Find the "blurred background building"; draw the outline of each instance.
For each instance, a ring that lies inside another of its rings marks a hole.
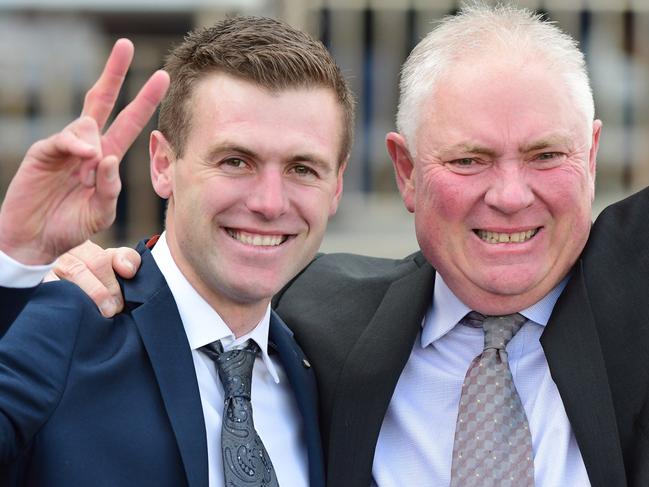
[[[457,10],[456,0],[0,0],[0,196],[4,191],[26,149],[35,140],[59,130],[79,114],[86,89],[94,82],[115,39],[126,35],[136,44],[136,56],[120,100],[121,107],[131,98],[149,74],[161,65],[166,51],[193,27],[210,24],[228,14],[258,14],[279,17],[319,38],[329,48],[350,81],[358,100],[355,146],[345,180],[345,195],[339,212],[332,221],[323,249],[327,251],[350,251],[387,256],[400,256],[417,249],[412,219],[400,203],[384,141],[385,134],[394,128],[399,67],[413,46],[430,30],[432,21]],[[595,96],[597,116],[605,122],[599,157],[595,214],[607,204],[649,184],[649,0],[520,0],[518,4],[540,11],[580,41],[587,58]],[[100,244],[130,244],[162,229],[163,205],[149,186],[147,135],[139,138],[122,163],[123,187],[115,225],[99,237]]]

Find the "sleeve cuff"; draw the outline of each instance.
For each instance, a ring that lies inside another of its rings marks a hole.
[[[37,286],[43,279],[48,272],[53,268],[53,264],[43,265],[26,265],[19,262],[0,251],[0,286],[8,288],[29,288]]]

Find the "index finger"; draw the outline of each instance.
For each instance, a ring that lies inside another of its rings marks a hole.
[[[100,130],[102,129],[111,113],[113,109],[134,54],[134,46],[130,40],[123,38],[116,41],[108,58],[100,76],[93,86],[88,91],[85,96],[82,114],[94,118]]]
[[[165,94],[169,86],[170,81],[168,73],[162,70],[157,70],[142,87],[136,96],[116,117],[102,138],[102,149],[105,156],[111,154],[117,156],[120,160],[133,142],[148,123]]]
[[[90,241],[86,242],[72,249],[67,253],[60,256],[55,263],[54,272],[58,277],[75,283],[91,298],[100,309],[104,316],[109,317],[120,311],[123,305],[122,293],[112,267],[113,253],[109,250],[105,250]],[[130,255],[121,250],[122,255]]]

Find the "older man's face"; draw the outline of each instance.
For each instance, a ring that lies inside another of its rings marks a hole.
[[[442,79],[423,107],[416,139],[416,155],[412,161],[401,137],[395,133],[388,136],[388,148],[395,162],[398,181],[406,207],[415,213],[416,232],[422,252],[466,305],[487,314],[501,314],[519,311],[541,299],[568,273],[586,242],[591,224],[591,205],[594,193],[595,161],[601,124],[598,120],[591,128],[575,104],[561,79],[547,65],[481,61],[477,63],[460,63]]]

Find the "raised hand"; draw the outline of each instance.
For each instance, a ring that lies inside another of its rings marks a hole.
[[[121,159],[152,116],[169,85],[169,76],[163,71],[157,71],[150,77],[130,104],[121,111],[110,126],[103,131],[112,110],[133,57],[134,46],[128,39],[120,39],[115,44],[102,73],[93,87],[87,92],[81,116],[58,133],[31,146],[21,164],[8,189],[0,211],[0,250],[24,264],[40,264],[52,262],[60,255],[83,242],[96,232],[108,227],[114,221],[117,198],[121,187],[118,170]]]

